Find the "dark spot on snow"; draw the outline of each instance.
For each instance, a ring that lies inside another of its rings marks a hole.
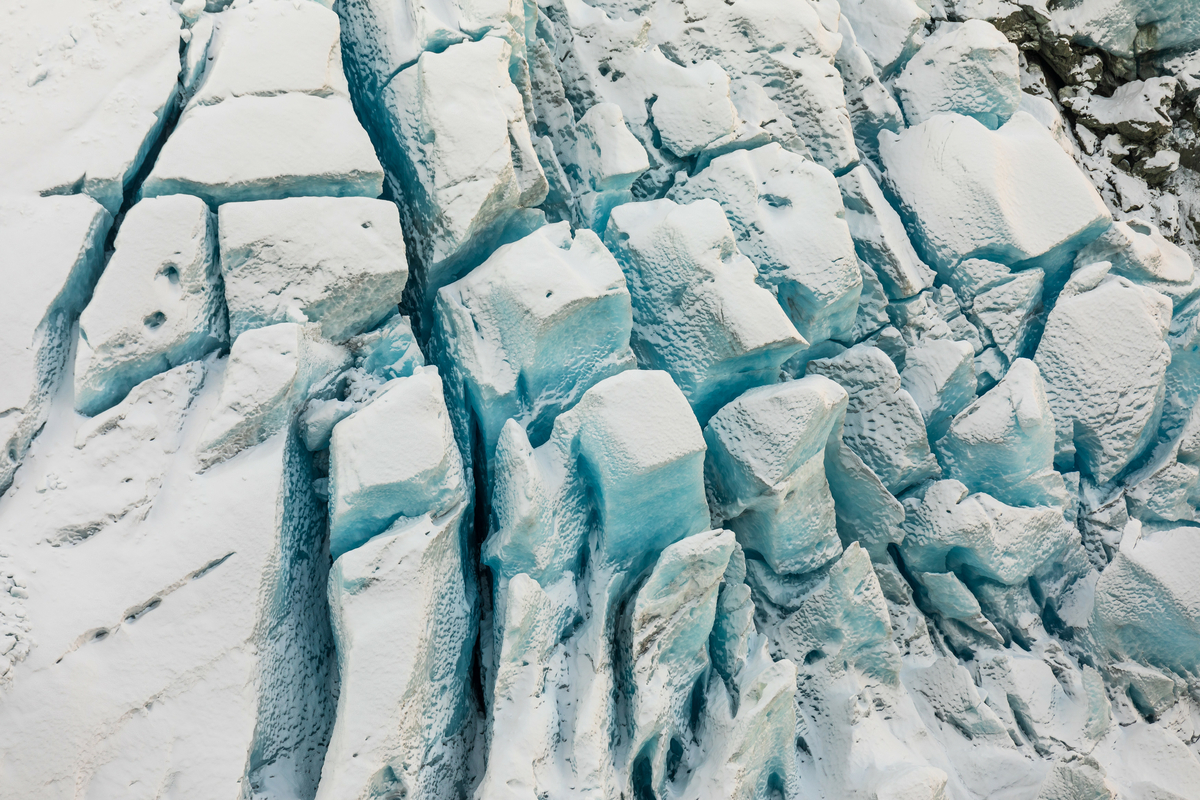
[[[158,328],[165,322],[166,318],[165,314],[159,311],[147,316],[144,320],[144,324],[147,329],[153,330]]]

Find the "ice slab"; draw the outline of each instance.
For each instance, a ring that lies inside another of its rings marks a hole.
[[[501,248],[468,275],[438,291],[436,345],[444,350],[448,376],[462,383],[462,392],[480,429],[487,459],[491,457],[503,426],[509,418],[519,420],[536,446],[548,439],[556,416],[572,407],[588,389],[605,378],[636,365],[628,343],[632,321],[629,292],[620,266],[594,233],[583,228],[572,237],[569,222],[545,226],[514,243]]]
[[[455,441],[437,369],[426,367],[409,377],[393,379],[371,404],[338,423],[333,430],[330,451],[330,548],[334,559],[379,534],[399,518],[418,518],[426,514],[438,519],[466,499],[462,461]],[[403,459],[395,458],[396,453],[406,454]]]
[[[321,339],[318,327],[313,324],[281,323],[248,332],[234,342],[225,370],[219,398],[201,437],[198,453],[199,462],[206,468],[255,446],[291,425],[299,409],[322,384],[351,363],[347,350]]]
[[[406,230],[416,246],[412,255],[421,265],[415,279],[420,280],[425,302],[431,306],[437,290],[483,260],[515,213],[543,202],[549,186],[534,150],[520,93],[509,77],[510,45],[501,38],[487,37],[479,41],[453,45],[441,52],[424,52],[416,63],[396,75],[381,92],[378,126],[384,139],[383,157],[400,181]]]
[[[383,174],[368,136],[360,124],[348,99],[337,96],[323,97],[300,93],[289,93],[272,96],[238,96],[213,105],[191,107],[184,112],[173,134],[168,138],[140,192],[143,197],[182,193],[198,195],[213,207],[228,202],[311,195],[340,197],[351,196],[378,197],[382,190]]]
[[[929,484],[923,490],[905,498],[906,516],[904,523],[905,537],[899,546],[905,565],[912,571],[940,573],[966,566],[982,576],[1006,585],[1014,585],[1026,579],[1041,565],[1061,552],[1077,534],[1064,520],[1061,507],[1053,506],[1019,507],[1008,506],[987,494],[970,494],[968,488],[957,480],[944,480]]]
[[[1027,359],[1017,359],[1001,382],[973,402],[952,420],[946,435],[936,442],[935,449],[948,477],[962,482],[973,492],[984,492],[1007,504],[1018,506],[1066,505],[1067,496],[1061,475],[1054,470],[1055,421],[1037,365]]]
[[[683,741],[692,731],[694,685],[710,668],[708,645],[716,613],[718,589],[736,543],[731,531],[713,530],[684,538],[664,549],[648,578],[634,596],[630,616],[630,647],[633,658],[630,667],[634,687],[631,698],[630,775],[637,774],[638,762],[644,759],[650,769],[650,786],[661,795],[668,780],[667,762],[674,741]]]
[[[912,57],[924,41],[924,27],[929,18],[928,10],[914,0],[887,0],[883,2],[871,2],[867,0],[850,0],[841,9],[842,13],[851,23],[861,47],[868,53],[883,77],[890,77]]]
[[[221,265],[229,314],[230,336],[235,339],[246,330],[284,322],[316,322],[325,338],[339,343],[372,328],[394,312],[408,277],[403,236],[396,207],[390,202],[365,198],[297,197],[222,205],[219,210]]]
[[[1073,254],[1101,234],[1112,219],[1096,189],[1040,123],[1020,110],[994,132],[975,119],[956,115],[937,115],[896,135],[886,131],[880,135],[880,153],[887,170],[886,178],[901,202],[902,214],[919,252],[936,270],[948,269],[967,258],[984,258],[1007,264],[1055,268],[1069,261]]]
[[[114,216],[121,207],[123,196],[178,101],[180,62],[180,18],[169,2],[142,0],[117,6],[80,4],[74,0],[46,0],[10,9],[0,40],[9,66],[0,79],[0,95],[5,98],[6,112],[0,122],[0,173],[5,176],[5,192],[36,195],[84,193],[96,199]]]
[[[113,218],[100,204],[85,196],[10,199],[0,203],[0,237],[6,253],[1,270],[5,287],[0,304],[0,367],[5,377],[0,386],[0,491],[7,488],[33,437],[47,420],[50,400],[64,367],[70,346],[71,326],[89,297],[102,268],[104,242]]]
[[[928,38],[894,82],[909,125],[916,125],[938,114],[959,114],[975,118],[994,131],[1017,111],[1022,93],[1018,65],[1018,48],[990,23],[982,20],[969,19],[963,23],[946,23]]]
[[[1167,297],[1109,273],[1109,263],[1102,262],[1077,271],[1071,277],[1050,314],[1034,361],[1040,369],[1057,428],[1056,463],[1066,467],[1074,464],[1100,484],[1113,478],[1153,439],[1163,403],[1165,375],[1171,354],[1165,340],[1170,323],[1171,303]],[[1120,320],[1120,336],[1112,337],[1116,320]]]
[[[968,342],[948,339],[931,339],[923,344],[908,348],[905,355],[905,367],[901,374],[901,386],[913,399],[922,413],[930,441],[936,443],[951,425],[951,420],[974,400],[977,386],[974,364],[974,350]]]
[[[1182,527],[1153,531],[1132,531],[1126,534],[1111,564],[1102,572],[1096,585],[1094,610],[1089,628],[1100,644],[1116,658],[1133,658],[1185,673],[1194,671],[1200,658],[1200,630],[1197,626],[1199,597],[1193,577],[1200,557],[1200,543],[1194,528]]]
[[[841,543],[837,535],[834,502],[825,476],[826,442],[844,417],[847,392],[828,378],[813,375],[796,381],[750,389],[716,413],[706,427],[706,478],[717,504],[715,510],[737,534],[740,545],[747,551],[762,557],[776,573],[808,573],[841,554]]]
[[[751,150],[742,150],[715,158],[704,170],[683,182],[677,181],[667,196],[680,204],[708,198],[718,202],[735,233],[739,249],[756,264],[759,283],[771,289],[799,333],[812,345],[828,339],[847,339],[852,328],[862,281],[838,185],[828,170],[774,143]]]
[[[822,375],[840,384],[849,394],[850,399],[842,432],[843,440],[879,478],[892,494],[898,494],[906,488],[928,478],[940,477],[940,470],[929,446],[929,439],[921,409],[902,385],[901,377],[892,361],[878,348],[862,343],[833,358],[813,360],[807,365],[808,374]]]
[[[850,230],[857,256],[876,275],[889,299],[898,300],[908,298],[933,285],[934,273],[918,256],[909,239],[899,215],[888,202],[878,184],[866,166],[860,165],[838,179],[845,208],[845,218]]]
[[[1132,217],[1127,220],[1116,222],[1097,239],[1080,251],[1075,260],[1076,269],[1100,262],[1108,262],[1112,265],[1111,274],[1120,275],[1169,297],[1176,309],[1200,293],[1200,280],[1191,257],[1186,251],[1164,237],[1157,227],[1140,218]]]
[[[222,13],[206,18],[212,21],[214,30],[206,47],[201,82],[189,99],[188,107],[216,104],[231,98],[247,96],[272,96],[291,92],[322,96],[350,97],[342,65],[338,14],[316,2],[293,3],[288,0],[255,0],[254,3],[239,4]]]
[[[720,407],[751,386],[775,382],[780,365],[806,344],[770,293],[755,283],[757,273],[753,263],[739,251],[730,225],[716,202],[708,199],[680,206],[670,199],[621,205],[613,210],[604,239],[624,270],[633,305],[632,346],[643,368],[664,369],[673,376],[703,423]]]
[[[474,624],[464,576],[462,523],[467,504],[461,500],[434,519],[427,513],[398,521],[380,535],[337,558],[329,574],[329,603],[341,683],[336,718],[316,795],[319,800],[334,800],[380,792],[402,792],[413,798],[451,797],[466,780],[460,729],[467,718],[466,691]]]
[[[216,222],[202,199],[184,195],[173,195],[140,201],[126,212],[115,242],[116,248],[80,318],[80,338],[75,364],[75,409],[91,416],[116,404],[138,383],[170,368],[200,358],[228,342],[227,325],[216,245]]]
[[[281,434],[223,468],[197,475],[185,464],[198,432],[216,394],[215,381],[195,394],[201,370],[191,363],[141,383],[123,403],[95,418],[77,440],[73,413],[54,420],[53,444],[38,453],[40,473],[57,476],[52,485],[28,480],[4,499],[6,566],[20,576],[27,593],[21,611],[36,645],[19,665],[1,711],[0,739],[8,761],[1,795],[66,799],[79,791],[102,795],[170,782],[173,790],[195,795],[232,794],[273,774],[302,794],[316,791],[317,759],[292,759],[289,754],[318,752],[328,740],[331,715],[332,645],[322,593],[323,575],[321,510],[310,488],[315,475],[296,438]],[[148,500],[119,519],[93,528],[102,512],[117,512],[140,493]],[[78,535],[52,548],[45,542],[73,522]],[[78,512],[71,521],[44,513],[48,505]]]

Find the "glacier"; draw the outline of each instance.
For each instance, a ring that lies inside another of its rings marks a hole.
[[[1200,2],[1180,0],[0,0],[0,748],[2,800],[1200,800]]]

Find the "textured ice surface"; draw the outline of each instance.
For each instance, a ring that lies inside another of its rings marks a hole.
[[[394,204],[368,198],[296,198],[225,204],[219,208],[220,257],[229,317],[230,336],[235,339],[246,330],[287,321],[320,323],[322,335],[338,343],[371,328],[390,315],[398,303],[408,276],[402,231]]]
[[[48,419],[51,396],[61,375],[66,371],[72,325],[92,291],[102,267],[104,239],[113,220],[102,206],[85,196],[17,199],[0,204],[0,236],[5,244],[4,274],[6,286],[2,302],[0,356],[4,377],[0,385],[0,486],[8,486],[34,435]]]
[[[1200,800],[1200,238],[1200,15],[1195,0],[437,0],[16,0],[0,6],[0,763],[0,800],[167,800]]]
[[[705,422],[717,409],[749,387],[774,381],[781,364],[807,344],[769,292],[756,283],[759,274],[753,262],[740,251],[727,218],[718,204],[708,199],[681,205],[667,199],[615,208],[604,237],[625,273],[633,305],[632,346],[642,367],[667,370],[680,385],[700,420]]]
[[[215,221],[204,202],[193,196],[177,195],[144,200],[128,210],[115,243],[117,250],[109,260],[90,301],[80,317],[80,340],[75,362],[75,409],[91,416],[118,403],[133,386],[169,368],[198,359],[227,342],[227,326],[217,257]]]
[[[939,114],[898,134],[886,132],[880,135],[880,149],[888,181],[899,199],[918,250],[937,269],[948,269],[964,258],[987,258],[1011,265],[1023,262],[1054,267],[1070,259],[1070,255],[1104,231],[1112,219],[1095,189],[1039,122],[1020,111],[998,129],[993,132],[975,119],[954,114]]]

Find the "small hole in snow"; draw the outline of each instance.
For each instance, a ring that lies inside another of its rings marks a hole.
[[[109,631],[106,629],[101,629],[96,632],[93,637],[93,641],[98,641],[102,640],[107,637]]]
[[[552,296],[553,292],[551,291],[547,291],[545,296],[546,298],[550,298]]]
[[[173,265],[166,265],[159,271],[158,275],[167,279],[170,284],[174,285],[178,285],[180,278],[178,269]]]
[[[361,223],[361,228],[367,229],[371,227],[371,223],[368,221]]]
[[[15,462],[18,456],[17,451],[15,447],[10,447],[8,451],[8,459]]]
[[[144,320],[144,324],[147,329],[154,330],[161,326],[166,320],[165,314],[159,311],[147,316]]]

